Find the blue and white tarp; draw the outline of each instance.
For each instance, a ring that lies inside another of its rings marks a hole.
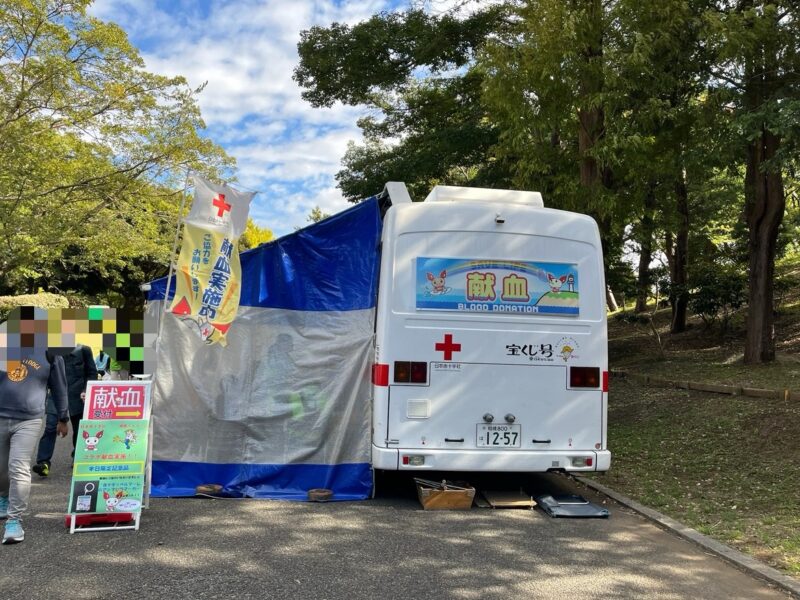
[[[227,336],[228,347],[205,345],[196,333],[170,313],[163,312],[166,277],[150,284],[148,311],[162,320],[153,390],[153,420],[154,426],[152,496],[191,496],[199,484],[221,484],[228,495],[268,498],[306,499],[309,488],[328,488],[338,500],[364,499],[371,493],[372,479],[370,460],[370,372],[379,261],[378,249],[382,227],[378,202],[374,197],[342,213],[277,240],[241,254],[242,280],[240,311]]]

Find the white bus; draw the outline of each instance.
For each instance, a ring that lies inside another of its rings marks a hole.
[[[604,270],[597,224],[589,216],[544,208],[540,193],[437,186],[423,202],[412,203],[403,183],[389,183],[386,190],[392,203],[384,218],[373,372],[372,467],[385,470],[488,471],[543,472],[553,470],[576,471],[605,471],[611,466],[606,436],[608,376]]]

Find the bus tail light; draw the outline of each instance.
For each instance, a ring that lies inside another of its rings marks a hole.
[[[410,383],[423,384],[427,383],[428,369],[428,364],[424,362],[394,361],[394,376],[393,381],[396,383]]]
[[[572,457],[571,462],[572,466],[577,468],[584,467],[591,467],[593,464],[593,457]]]
[[[402,461],[403,465],[412,466],[424,466],[425,460],[425,455],[402,455]]]
[[[424,362],[411,362],[411,383],[427,383],[427,376],[428,364]]]
[[[394,361],[394,383],[406,383],[410,382],[411,363],[407,361]]]
[[[569,384],[570,388],[599,388],[601,384],[600,375],[600,369],[597,367],[569,367]]]

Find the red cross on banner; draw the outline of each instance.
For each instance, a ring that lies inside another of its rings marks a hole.
[[[212,204],[218,208],[218,212],[217,217],[222,217],[225,211],[231,211],[231,204],[225,202],[225,195],[220,193],[213,198]]]
[[[461,343],[453,343],[452,334],[444,334],[444,341],[435,343],[435,350],[440,351],[444,353],[444,360],[448,361],[452,360],[452,353],[461,351]]]

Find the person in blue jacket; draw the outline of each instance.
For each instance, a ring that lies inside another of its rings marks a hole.
[[[67,390],[70,419],[72,427],[73,457],[76,445],[80,422],[84,409],[85,392],[88,381],[96,381],[98,375],[91,349],[87,346],[78,344],[74,349],[63,357],[66,372]],[[58,412],[51,398],[47,403],[45,428],[39,443],[36,460],[33,471],[46,478],[49,474],[56,441]]]
[[[97,372],[100,377],[104,376],[108,370],[109,366],[109,361],[110,357],[101,349],[98,356],[95,359],[95,365]]]
[[[0,370],[0,519],[7,518],[2,543],[9,544],[23,542],[22,515],[27,511],[31,485],[30,459],[38,441],[43,419],[48,387],[51,392],[58,414],[57,434],[63,437],[68,433],[69,414],[65,368],[63,357],[50,354],[45,348],[23,347],[16,358],[8,361],[8,371]]]

